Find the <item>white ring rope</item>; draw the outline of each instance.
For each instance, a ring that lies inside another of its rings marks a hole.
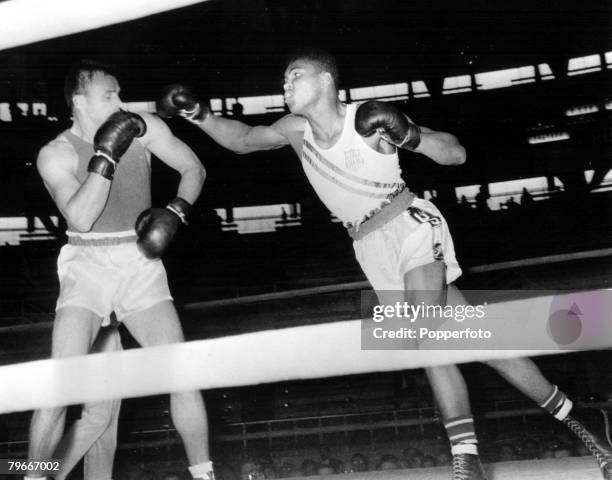
[[[259,294],[240,296],[189,303],[180,306],[181,311],[194,311],[201,312],[207,309],[229,306],[242,305],[277,300],[291,299],[344,291],[371,290],[371,285],[367,280],[309,287],[287,290],[283,290]],[[612,256],[612,248],[576,252],[539,257],[534,257],[504,262],[474,266],[467,269],[468,273],[478,273],[505,270],[515,268],[529,267],[544,264],[559,263],[587,259],[606,257]],[[0,334],[38,331],[52,329],[53,321],[30,323],[0,327]]]
[[[166,11],[202,2],[206,0],[107,0],[100,2],[77,0],[13,0],[0,3],[0,50],[93,29],[140,18]]]
[[[136,397],[186,390],[222,388],[290,380],[318,378],[384,371],[393,371],[447,364],[568,352],[550,340],[546,348],[530,348],[529,340],[538,339],[533,345],[542,345],[542,338],[546,337],[546,320],[541,313],[550,311],[552,302],[559,302],[559,295],[521,300],[516,300],[489,305],[487,316],[496,320],[499,325],[507,325],[505,332],[496,332],[501,339],[508,335],[520,336],[521,350],[500,349],[496,350],[361,350],[362,321],[356,320],[265,331],[186,343],[61,359],[35,361],[0,367],[0,414],[4,413],[95,401],[104,399]],[[612,334],[597,328],[578,347],[587,349],[608,348],[612,345]],[[596,321],[601,327],[601,315],[609,316],[609,305],[597,306]],[[533,321],[534,316],[542,321]]]

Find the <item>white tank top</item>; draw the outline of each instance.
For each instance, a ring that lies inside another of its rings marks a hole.
[[[302,166],[311,184],[321,200],[331,212],[345,224],[357,225],[371,211],[380,208],[390,194],[405,187],[401,174],[397,152],[390,154],[379,153],[366,144],[354,128],[354,121],[357,104],[348,104],[346,108],[346,112],[343,129],[339,139],[329,150],[318,147],[314,140],[310,124],[306,124],[301,158]]]

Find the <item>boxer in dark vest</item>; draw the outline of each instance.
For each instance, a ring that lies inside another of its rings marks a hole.
[[[52,358],[59,358],[87,354],[104,320],[113,312],[143,347],[182,342],[185,338],[169,291],[166,273],[160,258],[180,226],[186,222],[190,207],[200,194],[205,178],[205,169],[191,149],[172,134],[163,121],[148,113],[137,114],[121,111],[120,88],[117,78],[107,66],[91,62],[83,62],[71,69],[65,81],[65,96],[73,115],[73,125],[41,149],[37,161],[38,171],[68,226],[68,243],[62,248],[58,260],[60,287],[52,338]],[[193,478],[211,480],[213,476],[208,444],[208,428],[205,408],[200,391],[171,393],[171,413],[174,424],[183,441]],[[65,408],[37,410],[33,416],[30,435],[29,456],[31,460],[50,459],[63,432]],[[150,153],[180,173],[180,180],[175,198],[164,208],[151,208]],[[40,477],[42,472],[31,472],[29,476]]]

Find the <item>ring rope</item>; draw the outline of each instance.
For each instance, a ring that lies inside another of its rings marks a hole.
[[[495,350],[361,350],[362,331],[367,321],[354,320],[265,331],[155,347],[58,359],[39,360],[0,367],[0,391],[7,392],[0,397],[0,414],[118,398],[138,397],[171,392],[232,387],[291,380],[321,378],[365,373],[393,371],[441,365],[569,352],[549,339],[549,347],[518,350],[500,348]],[[559,295],[507,301],[489,305],[487,315],[508,326],[505,333],[517,335],[517,327],[527,349],[527,341],[539,335],[544,339],[546,322],[533,322],[533,314],[540,318],[540,312],[549,311],[554,302],[559,302]],[[612,336],[597,330],[580,346],[587,349],[610,348]]]
[[[206,0],[106,0],[102,2],[94,2],[78,0],[13,0],[0,3],[0,50],[71,34],[137,19],[165,11],[183,7],[198,3],[202,3]]]

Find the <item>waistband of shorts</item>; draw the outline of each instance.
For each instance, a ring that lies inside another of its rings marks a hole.
[[[113,246],[136,242],[137,238],[135,230],[127,230],[129,231],[113,232],[88,232],[84,233],[67,231],[68,241],[66,242],[70,245],[79,246]]]
[[[385,225],[404,212],[412,203],[416,195],[406,187],[395,192],[391,193],[378,209],[371,211],[361,222],[356,225],[346,225],[349,236],[354,240],[359,240],[372,232]]]

